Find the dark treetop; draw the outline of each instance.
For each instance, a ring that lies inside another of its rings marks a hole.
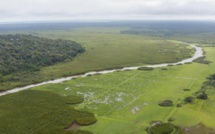
[[[84,48],[79,44],[73,41],[65,40],[59,40],[61,39],[56,40],[48,39],[30,35],[18,34],[14,35],[0,35],[0,81],[5,81],[4,76],[22,72],[29,72],[36,71],[40,70],[41,67],[46,66],[52,65],[58,62],[64,61],[64,60],[73,58],[78,54],[82,52],[84,52]]]

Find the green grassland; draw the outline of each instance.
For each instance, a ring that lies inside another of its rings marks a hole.
[[[130,66],[159,63],[170,62],[174,62],[188,57],[192,55],[189,49],[186,50],[187,46],[183,43],[165,40],[153,40],[153,38],[133,35],[126,35],[120,34],[121,28],[82,28],[69,31],[63,31],[49,32],[51,31],[38,32],[38,35],[41,36],[54,39],[57,38],[68,39],[76,41],[82,44],[85,48],[86,52],[75,59],[74,61],[52,67],[43,70],[46,72],[50,70],[50,68],[55,72],[58,72],[58,70],[66,66],[70,66],[71,69],[69,73],[76,73],[94,70],[101,70],[109,68],[121,67]],[[151,55],[151,53],[156,53],[156,56]]]
[[[76,133],[73,131],[66,131],[65,129],[70,127],[73,123],[77,123],[81,126],[84,125],[88,125],[92,124],[96,122],[96,118],[93,114],[88,112],[80,111],[74,109],[74,104],[81,103],[83,100],[83,98],[79,96],[75,96],[65,97],[49,92],[26,90],[28,91],[23,91],[15,94],[11,94],[6,96],[2,96],[0,99],[0,134],[12,134],[16,133],[20,134],[33,133],[37,134],[40,133],[48,133],[57,134],[61,133],[70,134]],[[91,134],[91,131],[80,131],[76,130],[81,134]]]
[[[86,52],[77,56],[77,58],[59,63],[52,66],[41,68],[41,70],[37,72],[30,74],[23,74],[18,78],[22,81],[16,82],[2,82],[0,85],[0,90],[4,90],[14,88],[18,86],[23,86],[28,84],[41,82],[46,80],[55,79],[60,77],[72,75],[86,72],[90,71],[101,70],[120,67],[131,66],[160,63],[175,62],[190,57],[194,53],[192,48],[183,43],[170,40],[160,39],[154,40],[153,37],[146,37],[134,35],[124,34],[120,34],[120,31],[125,28],[77,28],[70,30],[42,31],[26,32],[34,35],[54,39],[61,39],[72,40],[82,44],[85,48]]]
[[[75,107],[77,109],[86,110],[95,113],[98,122],[91,126],[83,128],[85,130],[89,130],[95,133],[103,134],[114,133],[134,133],[139,134],[146,133],[145,129],[149,126],[151,121],[157,121],[157,120],[166,122],[170,118],[174,118],[173,123],[181,127],[190,127],[202,123],[208,127],[215,128],[214,121],[215,116],[214,103],[215,99],[214,96],[215,92],[214,88],[210,88],[205,91],[209,95],[209,100],[201,100],[195,99],[192,104],[183,104],[185,97],[192,95],[201,88],[203,82],[206,81],[206,77],[214,73],[215,61],[214,52],[215,54],[215,48],[211,47],[205,47],[206,54],[206,58],[213,62],[209,65],[196,63],[188,64],[177,66],[165,67],[169,70],[163,70],[159,68],[149,71],[140,70],[130,71],[121,71],[109,74],[92,76],[89,76],[85,78],[78,78],[58,84],[51,84],[33,88],[33,90],[51,91],[61,95],[83,95],[85,102]],[[174,106],[170,107],[161,107],[157,104],[165,99],[169,99],[173,101]],[[176,107],[177,103],[182,103],[182,107]],[[187,87],[191,91],[184,91]]]
[[[75,131],[79,129],[71,127],[74,122],[81,124],[79,133],[110,134],[147,134],[146,129],[150,126],[152,121],[160,121],[167,122],[171,118],[173,124],[182,128],[188,129],[188,133],[202,134],[203,133],[215,133],[215,96],[215,88],[207,86],[206,91],[208,96],[207,100],[194,99],[193,103],[185,104],[184,99],[189,96],[194,96],[194,93],[200,89],[203,83],[210,74],[214,74],[215,63],[215,59],[214,55],[215,51],[215,47],[204,47],[206,54],[206,59],[213,62],[209,64],[202,64],[196,63],[165,67],[165,69],[157,68],[152,70],[148,69],[143,69],[131,71],[120,71],[108,74],[89,76],[82,78],[77,78],[57,84],[51,84],[33,88],[29,90],[0,97],[0,133],[74,133],[66,130],[70,128]],[[119,28],[90,27],[86,28],[79,28],[64,30],[50,30],[27,32],[20,32],[53,39],[61,39],[72,40],[82,44],[85,48],[86,52],[77,56],[75,59],[66,61],[47,67],[42,68],[41,71],[29,75],[23,74],[20,82],[10,82],[0,83],[0,90],[9,89],[15,87],[70,75],[77,74],[93,70],[100,70],[120,67],[135,66],[158,63],[173,62],[189,57],[193,54],[193,49],[185,44],[176,40],[198,43],[205,46],[213,46],[215,41],[213,37],[214,33],[203,33],[164,35],[166,33],[155,31],[150,34],[123,34],[119,33],[130,28]],[[173,100],[173,106],[167,107],[162,107],[157,104],[164,100]],[[176,105],[181,103],[182,107]],[[185,92],[184,89],[190,89]],[[94,124],[89,126],[84,125]]]

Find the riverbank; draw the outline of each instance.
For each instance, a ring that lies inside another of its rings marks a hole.
[[[58,79],[54,80],[47,81],[40,83],[36,84],[32,84],[27,86],[16,88],[3,92],[0,93],[0,97],[1,96],[17,92],[31,88],[47,84],[59,83],[61,82],[70,80],[75,78],[84,77],[91,75],[102,74],[112,73],[116,71],[134,70],[138,69],[140,67],[151,67],[155,68],[169,66],[167,65],[172,65],[183,64],[191,62],[196,59],[203,56],[203,50],[202,48],[191,44],[190,46],[191,46],[196,50],[194,55],[193,56],[193,57],[186,59],[183,60],[175,63],[166,63],[151,65],[142,66],[130,67],[125,67],[120,69],[116,69],[108,70],[98,71],[88,72],[84,74],[71,76]]]

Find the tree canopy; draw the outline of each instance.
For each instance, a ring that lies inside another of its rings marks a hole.
[[[63,40],[59,39],[55,40],[43,38],[35,36],[22,34],[17,34],[15,35],[0,35],[0,81],[8,81],[5,79],[3,79],[4,76],[12,74],[19,72],[29,72],[36,71],[40,70],[41,67],[46,66],[52,65],[58,62],[64,61],[64,60],[73,58],[78,54],[84,52],[84,49],[80,44],[73,41],[67,40]]]

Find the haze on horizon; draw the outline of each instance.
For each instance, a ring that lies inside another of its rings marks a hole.
[[[0,9],[0,22],[6,22],[29,21],[65,21],[88,20],[215,20],[215,1],[211,0],[182,0],[178,1],[174,0],[1,0]]]

